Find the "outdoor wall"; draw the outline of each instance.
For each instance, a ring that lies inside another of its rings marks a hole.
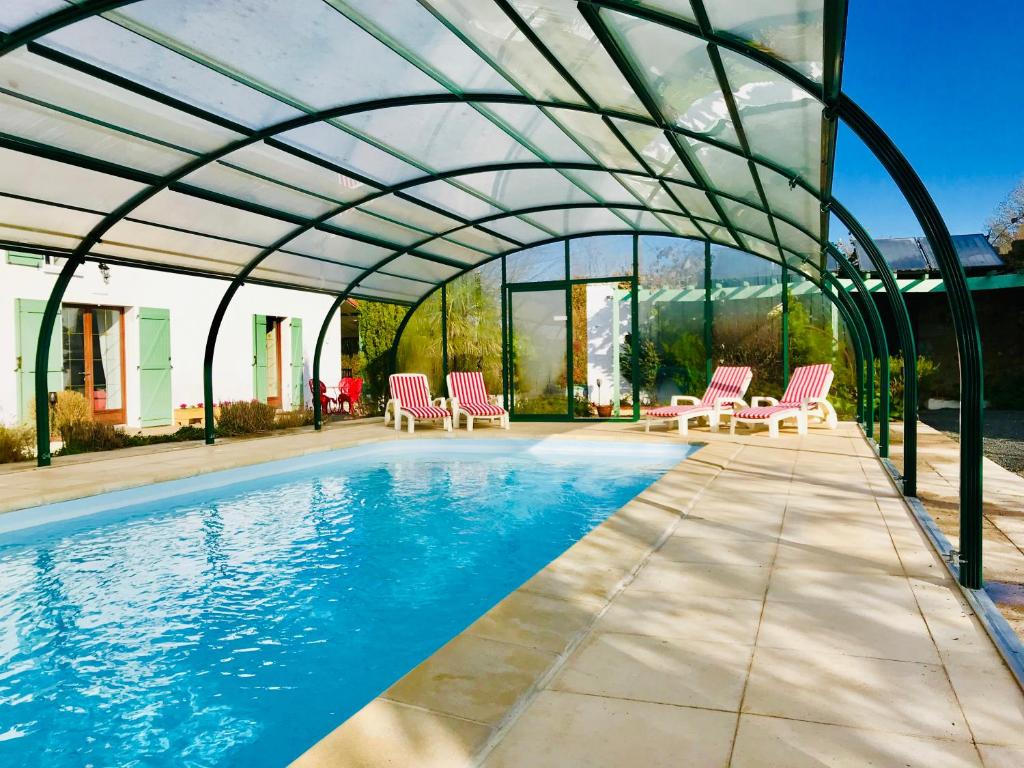
[[[125,308],[126,423],[136,427],[140,420],[138,311],[140,307],[168,309],[170,313],[172,409],[184,403],[190,405],[203,402],[203,359],[207,335],[215,309],[229,282],[119,266],[109,267],[109,279],[106,283],[96,263],[87,263],[78,269],[65,294],[64,303],[116,306]],[[263,315],[302,319],[303,401],[309,403],[308,381],[319,328],[333,298],[327,295],[256,285],[244,285],[236,294],[224,319],[219,336],[214,363],[214,396],[216,401],[253,398],[253,315]],[[7,252],[0,250],[0,316],[5,327],[14,328],[16,299],[47,300],[60,265],[26,266],[8,263]],[[11,423],[17,419],[16,333],[0,333],[0,360],[9,361],[0,368],[0,422]],[[336,315],[326,340],[321,363],[321,379],[332,385],[340,379],[340,322]],[[286,327],[281,330],[282,401],[285,408],[291,408],[291,335]]]

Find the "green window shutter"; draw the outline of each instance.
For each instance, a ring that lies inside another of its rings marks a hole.
[[[43,263],[44,258],[41,254],[37,254],[14,251],[7,251],[7,262],[12,265],[28,266],[37,268]]]
[[[23,422],[32,421],[34,414],[30,407],[34,400],[35,392],[35,364],[36,350],[46,302],[42,300],[24,299],[17,299],[15,303],[17,389],[18,393],[18,419]],[[48,391],[59,391],[64,389],[61,318],[58,314],[51,337],[48,362]]]
[[[172,424],[171,350],[170,343],[170,310],[155,308],[139,308],[140,378],[140,414],[142,427]]]
[[[290,321],[291,337],[290,341],[291,355],[292,408],[301,409],[304,405],[304,391],[302,327],[302,320],[298,318],[292,318]]]
[[[253,398],[265,403],[267,399],[267,362],[266,339],[266,316],[260,315],[253,315]]]

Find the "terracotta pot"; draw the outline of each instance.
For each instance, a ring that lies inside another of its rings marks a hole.
[[[598,417],[605,418],[609,418],[612,414],[612,404],[607,404],[605,405],[597,405],[596,408]]]

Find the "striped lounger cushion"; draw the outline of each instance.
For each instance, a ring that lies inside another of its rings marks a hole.
[[[649,412],[650,416],[658,418],[669,418],[697,411],[704,411],[714,407],[715,403],[721,398],[730,397],[737,398],[742,396],[745,382],[751,373],[749,367],[743,366],[720,366],[715,370],[710,383],[701,400],[701,405],[675,406],[668,406],[655,409]]]
[[[461,410],[475,417],[496,416],[504,415],[506,410],[489,402],[489,399],[481,372],[453,372],[449,374],[452,391],[451,396],[457,399]]]
[[[781,401],[778,405],[744,409],[735,415],[740,419],[766,419],[780,412],[799,409],[805,399],[824,397],[826,393],[825,388],[826,383],[831,373],[831,365],[827,363],[800,367],[795,370]]]
[[[402,411],[420,419],[445,419],[450,415],[446,410],[431,403],[425,377],[421,375],[403,375],[397,374],[390,377],[389,382],[392,396],[399,399]]]

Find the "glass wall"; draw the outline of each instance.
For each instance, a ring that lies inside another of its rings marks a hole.
[[[446,287],[447,312],[446,319],[447,337],[448,371],[482,371],[488,392],[493,395],[502,395],[502,351],[501,260],[497,259],[453,280]]]
[[[682,394],[700,396],[706,386],[707,350],[705,344],[705,243],[669,237],[644,236],[640,238],[638,268],[639,295],[638,302],[640,343],[639,364],[641,403],[646,406],[668,404],[673,395]]]
[[[445,392],[442,360],[441,291],[437,290],[415,310],[399,340],[396,352],[396,370],[400,372],[412,372],[426,374],[432,397],[443,396]]]
[[[782,308],[782,266],[724,246],[714,245],[712,249],[712,365],[749,365],[754,375],[747,395],[780,397],[783,389]]]

